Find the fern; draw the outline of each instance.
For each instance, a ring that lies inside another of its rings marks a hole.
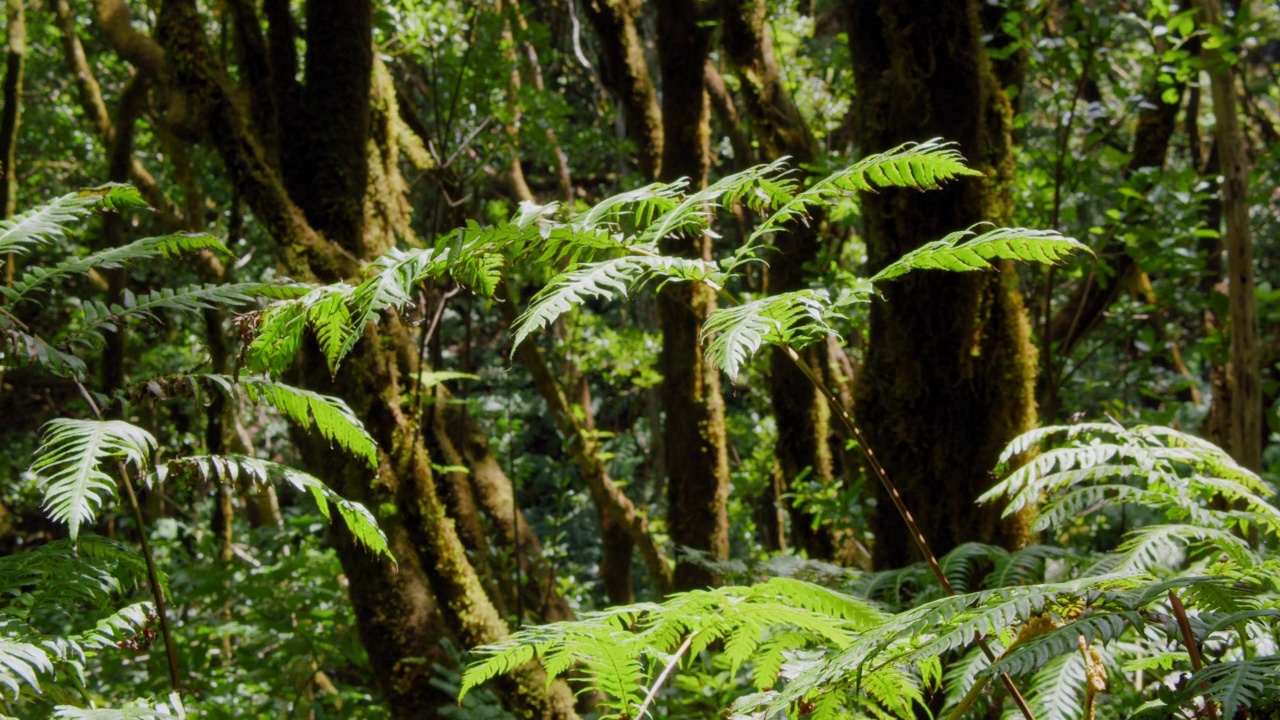
[[[145,203],[135,189],[120,185],[108,185],[92,190],[69,193],[36,208],[7,219],[0,220],[0,253],[13,253],[20,256],[64,237],[68,223],[84,218],[95,208],[110,210],[146,207]]]
[[[1180,703],[1187,703],[1195,695],[1203,695],[1221,704],[1224,717],[1235,717],[1240,708],[1249,708],[1262,700],[1265,695],[1277,693],[1280,689],[1280,655],[1274,654],[1238,661],[1217,662],[1206,666],[1187,679],[1185,687],[1174,699]]]
[[[363,460],[371,468],[376,468],[378,463],[375,443],[348,405],[341,399],[281,383],[264,376],[242,376],[237,378],[221,375],[198,375],[191,378],[208,382],[230,397],[235,397],[240,390],[250,401],[267,403],[305,429],[314,429],[324,438]]]
[[[643,660],[659,660],[664,667],[670,655],[684,645],[692,655],[722,640],[731,666],[742,664],[763,645],[770,645],[770,660],[754,668],[756,686],[772,683],[781,670],[783,653],[806,644],[846,645],[857,630],[876,626],[884,617],[868,604],[802,581],[776,577],[752,588],[732,587],[676,594],[661,605],[639,604],[586,615],[579,621],[522,630],[498,645],[477,649],[484,658],[463,674],[462,695],[491,678],[535,658],[542,658],[550,678],[566,672],[576,662],[586,663],[593,685],[609,696],[608,706],[619,716],[632,717],[644,687]]]
[[[97,708],[83,709],[65,705],[56,707],[53,716],[59,720],[181,720],[187,717],[186,711],[178,693],[171,693],[166,700],[155,701],[135,700],[117,709]]]
[[[181,478],[193,474],[205,480],[232,482],[242,477],[253,482],[264,483],[282,481],[312,496],[325,520],[331,519],[331,508],[336,510],[355,539],[372,551],[394,561],[385,536],[372,514],[363,505],[343,498],[317,478],[301,471],[270,461],[239,455],[211,456],[186,456],[169,461],[159,479]]]
[[[9,630],[7,626],[0,626],[4,633],[6,639],[0,639],[0,686],[7,688],[15,699],[24,684],[38,692],[40,688],[38,677],[41,674],[53,674],[53,663],[44,650],[34,644],[9,640]]]
[[[150,453],[156,448],[156,441],[147,431],[122,421],[100,421],[60,418],[45,424],[42,443],[30,470],[36,474],[38,487],[43,491],[45,510],[54,521],[68,524],[70,536],[73,541],[77,538],[81,524],[95,521],[97,509],[115,494],[115,481],[101,466],[109,460],[118,460],[125,466],[131,465],[140,470],[146,469]]]
[[[892,280],[912,270],[925,269],[953,271],[991,270],[993,260],[1015,260],[1053,265],[1078,250],[1093,253],[1088,247],[1076,240],[1053,231],[1031,230],[1020,228],[997,228],[978,234],[972,229],[954,232],[939,240],[928,243],[907,253],[883,269],[871,278],[872,283]]]
[[[232,254],[221,242],[209,234],[175,234],[141,239],[122,246],[110,248],[82,257],[74,257],[47,268],[39,266],[28,268],[22,277],[11,287],[12,299],[24,298],[38,288],[74,274],[84,274],[95,268],[117,268],[126,263],[155,258],[173,259],[187,253],[203,250],[209,250],[225,255]]]
[[[514,335],[512,353],[534,331],[549,325],[559,317],[592,298],[609,299],[624,297],[635,287],[651,279],[702,281],[716,285],[719,278],[715,265],[701,260],[648,255],[627,255],[618,258],[577,266],[559,275],[533,298],[530,307],[516,321],[512,329]]]

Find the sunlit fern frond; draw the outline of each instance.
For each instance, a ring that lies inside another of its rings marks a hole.
[[[102,505],[114,496],[116,489],[115,480],[102,466],[109,461],[118,461],[122,467],[132,466],[139,471],[146,468],[150,454],[156,447],[156,441],[149,432],[123,421],[105,421],[58,418],[46,424],[43,431],[43,442],[31,467],[44,497],[44,508],[51,519],[68,525],[71,539],[76,540],[81,524],[93,522]]]
[[[1076,251],[1092,252],[1087,246],[1074,239],[1054,231],[1019,228],[994,228],[979,234],[972,229],[954,232],[909,252],[883,269],[870,279],[874,283],[889,281],[914,270],[942,270],[956,272],[992,269],[992,261],[1011,260],[1055,265]]]
[[[979,503],[1004,499],[1006,516],[1030,506],[1039,506],[1042,512],[1035,529],[1048,529],[1078,518],[1081,513],[1120,504],[1135,504],[1161,512],[1172,521],[1192,523],[1209,529],[1239,531],[1255,528],[1280,537],[1280,510],[1266,500],[1275,493],[1261,478],[1238,465],[1219,448],[1200,439],[1166,428],[1134,427],[1097,423],[1083,426],[1042,428],[1014,440],[1002,455],[1001,468],[1030,449],[1055,441],[1067,444],[1046,449],[1009,474],[979,498]],[[1219,510],[1214,503],[1228,506]]]
[[[96,189],[69,193],[31,210],[0,221],[0,253],[23,255],[38,247],[44,246],[64,237],[69,224],[86,216],[95,208],[114,210],[146,207],[145,203],[135,189],[120,185],[109,185]]]
[[[587,614],[578,622],[523,629],[498,645],[478,649],[482,658],[465,672],[462,687],[464,692],[527,661],[541,657],[551,678],[566,671],[576,662],[583,662],[594,676],[594,686],[607,690],[613,707],[620,713],[638,704],[646,685],[634,681],[634,674],[647,658],[665,667],[668,658],[683,646],[690,655],[722,642],[730,664],[736,667],[770,644],[768,661],[753,668],[757,686],[773,682],[787,650],[806,645],[845,646],[859,629],[874,627],[884,616],[866,603],[819,586],[792,579],[775,578],[759,585],[679,593],[661,604],[646,603]],[[789,640],[776,640],[789,633]]]
[[[36,266],[27,268],[22,277],[11,287],[15,298],[24,298],[35,290],[72,275],[87,273],[91,270],[117,268],[126,264],[154,258],[174,259],[185,254],[208,250],[224,255],[230,255],[230,251],[217,239],[210,235],[202,234],[174,234],[157,237],[144,238],[118,247],[109,248],[80,257],[72,257],[48,267]]]
[[[823,338],[834,331],[828,323],[834,317],[828,293],[824,290],[801,290],[768,297],[732,307],[718,309],[709,315],[703,325],[701,338],[709,361],[722,370],[733,380],[737,379],[743,366],[765,345],[788,345],[799,348]]]
[[[912,187],[920,189],[934,189],[945,181],[961,176],[982,174],[967,167],[953,144],[934,139],[921,143],[907,143],[886,152],[873,154],[854,164],[817,181],[781,204],[759,224],[746,243],[746,248],[753,248],[771,234],[781,231],[789,223],[802,219],[815,207],[829,202],[835,197],[859,191],[870,191],[890,187]],[[740,256],[734,260],[735,266],[742,261]]]
[[[512,329],[514,337],[512,353],[532,332],[549,325],[557,318],[594,298],[607,300],[626,296],[637,286],[651,279],[715,282],[718,271],[713,264],[700,260],[644,254],[634,254],[581,265],[561,273],[533,297],[530,306],[516,321]]]
[[[365,461],[369,467],[376,468],[378,462],[375,442],[343,399],[281,383],[266,376],[242,376],[238,378],[222,375],[196,375],[193,379],[206,381],[228,396],[243,393],[251,402],[268,404],[301,427],[318,432],[323,438]]]
[[[371,512],[359,503],[345,499],[314,476],[284,465],[261,459],[238,455],[203,455],[182,457],[170,461],[163,469],[162,480],[180,478],[192,473],[205,480],[222,481],[234,481],[242,477],[257,483],[271,483],[286,482],[297,490],[311,495],[323,517],[330,520],[332,509],[336,509],[354,538],[369,549],[394,561],[385,536]]]
[[[8,691],[10,699],[16,698],[24,686],[40,692],[39,676],[43,674],[52,674],[54,670],[53,662],[44,649],[36,644],[16,640],[8,625],[0,624],[0,687]]]
[[[56,706],[53,717],[57,720],[183,720],[188,717],[180,696],[176,693],[171,693],[167,699],[153,700],[136,699],[116,708],[81,708],[65,705]]]

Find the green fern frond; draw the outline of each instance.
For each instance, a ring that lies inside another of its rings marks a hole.
[[[110,248],[82,257],[73,257],[47,268],[39,266],[28,268],[22,277],[11,287],[15,298],[23,298],[39,287],[75,274],[84,274],[95,268],[117,268],[127,263],[156,258],[174,259],[188,253],[209,250],[225,255],[232,255],[223,243],[211,235],[203,234],[175,234],[141,239],[122,246]]]
[[[1216,662],[1205,666],[1190,677],[1176,699],[1181,703],[1186,703],[1193,697],[1202,695],[1221,704],[1223,717],[1231,718],[1237,716],[1237,711],[1250,708],[1265,696],[1280,693],[1280,655],[1270,654],[1245,660]]]
[[[53,664],[47,653],[37,645],[24,642],[18,642],[8,639],[10,634],[6,626],[0,625],[0,630],[4,630],[4,639],[0,639],[0,686],[8,688],[11,698],[16,698],[24,684],[37,692],[40,692],[39,675],[53,673]]]
[[[62,705],[55,708],[53,717],[59,720],[183,720],[188,716],[178,693],[171,693],[166,700],[149,701],[138,699],[130,702],[119,708],[95,708],[85,709]]]
[[[1076,720],[1085,716],[1083,709],[1083,690],[1086,680],[1086,668],[1084,659],[1072,638],[1070,648],[1046,661],[1033,676],[1028,687],[1027,700],[1037,719],[1054,720]]]
[[[30,469],[37,477],[37,485],[43,492],[45,510],[54,521],[68,523],[70,536],[73,541],[77,538],[81,524],[93,521],[100,506],[115,493],[115,480],[100,467],[104,462],[113,459],[141,470],[147,466],[149,454],[156,448],[156,440],[147,431],[122,421],[97,421],[60,418],[45,424],[42,444]]]
[[[237,307],[250,303],[254,293],[262,286],[258,283],[230,283],[226,284],[199,284],[176,288],[164,288],[138,295],[125,291],[120,303],[105,304],[97,301],[84,304],[84,324],[88,329],[109,322],[117,323],[131,317],[141,317],[156,321],[155,313],[163,311],[196,314],[204,310],[221,307]]]
[[[908,143],[883,153],[870,155],[857,163],[820,180],[780,205],[777,210],[762,221],[726,269],[736,268],[748,259],[763,239],[781,230],[787,224],[805,217],[812,207],[823,205],[838,196],[860,191],[870,192],[887,187],[913,187],[921,189],[932,189],[955,177],[982,174],[967,167],[953,144],[934,139],[921,143]]]
[[[957,660],[949,664],[943,679],[943,685],[945,692],[944,712],[951,713],[969,693],[983,675],[982,671],[989,666],[990,662],[980,648],[974,647],[967,651]],[[981,717],[981,712],[976,714]]]
[[[114,597],[130,588],[144,585],[148,578],[144,558],[129,545],[90,533],[81,533],[76,540],[55,540],[27,551],[0,558],[0,594],[17,593],[31,606],[41,605],[62,606],[87,604],[99,608],[106,607]],[[163,592],[168,593],[168,576],[163,573],[157,573]]]
[[[798,348],[822,338],[834,331],[827,322],[834,316],[830,309],[830,299],[826,290],[803,290],[782,294],[746,303],[735,307],[718,309],[709,315],[703,325],[701,336],[709,361],[736,381],[743,366],[765,345],[790,345]]]
[[[552,323],[555,319],[594,298],[607,300],[627,296],[631,289],[653,278],[710,282],[714,283],[718,275],[715,265],[701,260],[650,255],[627,255],[620,257],[578,266],[560,274],[535,295],[530,306],[516,321],[512,329],[514,335],[512,353],[533,332]]]
[[[1092,254],[1087,246],[1074,239],[1053,231],[1018,228],[995,228],[979,234],[972,229],[950,233],[942,239],[928,243],[904,255],[871,278],[872,283],[892,280],[912,270],[925,269],[956,271],[986,270],[993,268],[992,261],[1007,260],[1055,264],[1079,249]]]
[[[86,216],[96,207],[111,210],[146,207],[145,203],[133,188],[120,185],[110,185],[92,190],[69,193],[31,210],[0,221],[0,253],[11,253],[23,255],[35,248],[46,245],[64,237],[68,224]]]
[[[208,381],[228,396],[234,397],[238,389],[252,402],[269,404],[286,417],[306,429],[316,431],[324,438],[365,461],[369,467],[376,469],[378,462],[375,442],[347,404],[341,399],[281,383],[264,376],[242,376],[238,378],[222,375],[199,375],[192,378]]]
[[[0,369],[36,366],[57,376],[83,379],[87,371],[87,364],[74,353],[66,351],[50,343],[37,334],[29,333],[8,325],[6,315],[0,312]]]
[[[1078,652],[1078,641],[1082,637],[1089,643],[1106,644],[1119,637],[1131,627],[1141,628],[1144,624],[1138,611],[1120,610],[1112,612],[1087,613],[1044,634],[1015,646],[1004,656],[981,672],[988,675],[1007,673],[1014,675],[1022,675],[1047,665],[1053,658]]]
[[[343,498],[314,476],[278,463],[240,455],[206,456],[181,457],[170,461],[165,468],[164,476],[168,478],[179,477],[192,473],[206,480],[234,481],[242,476],[249,480],[260,483],[287,482],[296,489],[311,495],[325,520],[331,520],[331,508],[335,508],[354,538],[369,549],[395,562],[385,536],[373,515],[361,504]]]

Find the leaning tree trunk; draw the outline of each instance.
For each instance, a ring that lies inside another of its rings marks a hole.
[[[857,381],[856,407],[868,441],[899,488],[935,550],[943,552],[966,540],[1016,544],[1025,532],[1018,522],[1000,523],[998,509],[977,507],[973,501],[991,482],[990,472],[1004,443],[1033,424],[1036,357],[1015,274],[1006,266],[996,273],[916,272],[883,288],[885,299],[871,308],[870,348]],[[846,8],[857,96],[854,113],[858,140],[866,152],[886,150],[901,143],[940,136],[958,143],[961,151],[986,177],[958,182],[938,191],[897,190],[865,195],[861,204],[873,270],[930,240],[983,220],[1008,221],[1012,160],[1009,144],[1010,105],[983,47],[979,0],[932,0],[916,5],[887,0],[848,0]],[[876,565],[887,568],[909,562],[912,543],[898,516],[882,511],[874,521]],[[890,508],[889,498],[880,497],[880,508]]]
[[[663,375],[664,436],[668,477],[668,528],[674,544],[709,554],[714,559],[728,557],[728,469],[723,400],[720,393],[719,372],[707,362],[698,338],[702,320],[715,308],[715,293],[702,283],[669,283],[659,294],[659,313],[663,336],[660,365]],[[662,83],[663,149],[661,179],[674,180],[686,176],[694,189],[705,185],[709,168],[709,102],[705,93],[703,65],[709,49],[710,29],[700,13],[700,3],[689,0],[661,0],[656,3],[658,14],[658,49]],[[688,590],[718,583],[718,576],[702,564],[678,559],[673,577],[674,590]],[[664,238],[661,249],[664,254],[710,259],[710,236]]]
[[[723,46],[738,75],[748,120],[767,162],[788,155],[798,167],[815,160],[814,140],[783,79],[775,59],[763,0],[721,0]],[[771,349],[770,393],[778,430],[776,454],[785,490],[796,491],[801,483],[831,484],[834,472],[830,443],[830,413],[824,397],[793,361],[779,348]],[[815,218],[805,223],[795,223],[773,239],[778,251],[770,257],[767,292],[777,294],[806,288],[810,278],[805,266],[816,259],[820,246],[817,228],[821,223]],[[790,536],[793,546],[814,558],[831,559],[836,549],[830,528],[814,527],[812,515],[792,503],[788,507],[791,520]],[[804,350],[806,362],[826,374],[828,359],[826,343],[818,343]],[[766,493],[766,501],[782,502],[772,493]]]

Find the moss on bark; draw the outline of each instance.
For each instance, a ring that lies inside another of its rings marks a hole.
[[[991,484],[990,472],[1004,443],[1033,424],[1036,354],[1014,272],[1003,266],[998,273],[949,274],[931,271],[913,274],[884,288],[885,299],[871,309],[871,346],[857,382],[857,411],[867,437],[937,552],[941,553],[966,540],[1017,544],[1026,532],[1019,518],[1002,523],[995,509],[977,507],[973,500]],[[856,86],[855,126],[865,153],[939,136],[952,140],[985,177],[965,180],[936,192],[890,191],[863,197],[865,228],[873,269],[882,267],[908,250],[979,221],[1008,221],[1012,164],[1009,133],[1011,106],[985,52],[978,0],[935,0],[913,7],[887,0],[865,2],[851,0],[846,6]],[[911,542],[900,519],[888,511],[889,499],[882,496],[875,522],[875,562],[884,568],[909,563]]]

